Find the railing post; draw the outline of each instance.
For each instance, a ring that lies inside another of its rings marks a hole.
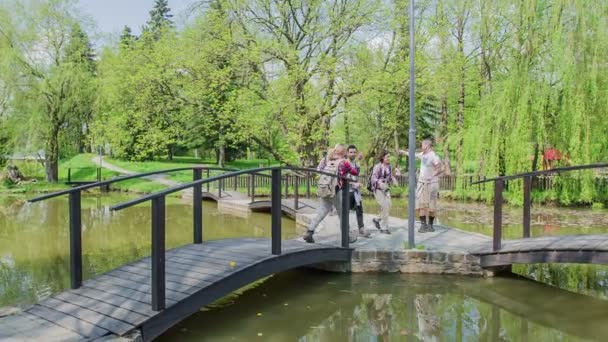
[[[493,250],[497,251],[501,249],[502,227],[502,212],[503,196],[504,180],[499,179],[495,181],[494,211],[494,220],[493,224],[494,228],[493,237]]]
[[[97,180],[99,183],[102,179],[102,170],[101,168],[97,168]]]
[[[299,178],[296,174],[295,176],[295,180],[294,195],[294,207],[296,211],[299,209]]]
[[[251,173],[253,174],[250,174],[251,190],[251,202],[253,203],[255,200],[255,174]]]
[[[341,211],[340,219],[341,239],[341,243],[343,248],[349,248],[349,229],[350,231],[349,220],[350,199],[349,192],[349,183],[347,179],[343,179],[343,184],[341,196],[341,207],[337,209]]]
[[[247,195],[248,197],[251,196],[251,174],[250,174],[248,175],[247,176],[247,183],[246,181],[247,187]]]
[[[532,177],[524,177],[524,191],[523,214],[523,238],[530,238],[530,228],[531,214],[530,216],[531,208],[531,189]]]
[[[198,184],[193,186],[193,244],[202,244],[203,215],[202,206],[202,184]],[[202,169],[195,168],[193,171],[193,181],[201,180],[202,176]]]
[[[222,199],[221,198],[222,188],[223,183],[223,179],[219,179],[218,182],[218,198]]]
[[[210,178],[210,171],[208,168],[206,171],[206,178]],[[207,186],[207,193],[211,192],[210,191],[210,184],[208,181]]]
[[[311,196],[311,190],[310,177],[310,173],[307,173],[306,178],[306,198],[308,198],[308,200]]]
[[[271,179],[271,241],[272,247],[271,247],[273,255],[281,255],[281,183],[281,168],[276,168],[271,171],[272,178]]]
[[[238,188],[237,185],[237,177],[239,176],[235,176],[234,179],[234,186],[233,188],[235,192],[236,192]]]
[[[151,244],[152,251],[151,255],[152,265],[152,282],[151,286],[152,300],[152,310],[157,311],[162,311],[165,307],[165,197],[163,196],[152,199],[152,246]]]
[[[69,183],[71,183],[71,168],[68,168],[67,181]]]
[[[69,214],[70,236],[70,265],[71,287],[73,289],[79,288],[82,284],[82,245],[81,238],[82,234],[81,223],[81,192],[79,191],[70,192],[69,197]]]
[[[285,176],[285,197],[287,198],[289,194],[288,195],[289,181],[289,176],[287,173]]]

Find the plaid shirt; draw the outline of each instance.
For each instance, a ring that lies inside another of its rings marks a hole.
[[[347,160],[343,160],[338,167],[338,177],[339,175],[337,186],[338,190],[342,189],[344,180],[348,175],[357,176],[359,175],[359,169],[350,164]],[[323,171],[327,165],[327,161],[324,157],[321,161],[316,170]]]

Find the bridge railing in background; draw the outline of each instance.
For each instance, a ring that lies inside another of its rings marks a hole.
[[[256,175],[270,171],[271,185],[271,254],[276,255],[281,255],[281,237],[282,193],[281,189],[282,185],[281,170],[287,170],[310,173],[324,174],[336,177],[336,175],[311,169],[291,167],[267,167],[261,168],[244,170],[227,173],[205,179],[199,179],[192,182],[171,187],[162,191],[143,196],[137,199],[125,202],[111,207],[111,210],[121,210],[144,202],[151,201],[151,219],[152,241],[151,247],[152,275],[151,283],[152,303],[152,310],[159,311],[165,309],[165,204],[165,198],[169,194],[188,189],[193,188],[194,194],[201,193],[202,184],[208,184],[212,182],[221,181],[243,175]],[[345,179],[342,194],[342,202],[340,226],[341,234],[341,245],[344,249],[349,247],[349,204],[348,180]],[[194,243],[201,243],[203,234],[202,216],[195,216],[194,229]],[[196,206],[194,211],[202,213],[200,197],[192,203]]]
[[[503,192],[505,188],[505,184],[509,181],[519,179],[523,179],[523,238],[530,238],[531,206],[531,191],[533,184],[533,180],[540,178],[543,182],[549,178],[545,176],[549,175],[580,170],[607,168],[608,163],[592,164],[558,168],[547,170],[524,173],[481,180],[472,184],[480,184],[488,182],[494,182],[494,205],[493,240],[493,251],[499,251],[502,247],[502,222]]]
[[[193,180],[201,179],[202,171],[206,169],[208,175],[210,170],[227,172],[236,170],[237,169],[210,167],[204,167],[187,167],[161,170],[118,177],[108,180],[82,185],[69,189],[47,194],[30,199],[28,202],[37,202],[64,195],[69,195],[69,220],[70,238],[69,242],[70,248],[70,265],[71,287],[73,289],[79,288],[82,284],[82,243],[81,239],[82,233],[81,210],[81,195],[82,191],[95,188],[104,188],[111,184],[128,180],[161,174],[191,170],[193,171]],[[194,214],[195,222],[202,221],[202,209],[195,206]],[[193,202],[201,204],[201,191],[194,192]]]

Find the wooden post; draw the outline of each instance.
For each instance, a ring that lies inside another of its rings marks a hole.
[[[532,177],[524,177],[524,191],[523,214],[523,237],[528,238],[530,237],[531,205],[531,187]]]
[[[299,178],[296,174],[295,176],[294,199],[294,208],[296,211],[297,212],[299,205]]]
[[[501,249],[502,227],[502,212],[503,196],[504,180],[500,179],[495,181],[495,187],[494,210],[494,221],[493,226],[494,230],[493,235],[493,250],[497,251]]]
[[[271,182],[271,251],[273,255],[281,255],[281,183],[281,169],[277,168],[272,170],[271,175],[272,175]]]
[[[311,195],[311,190],[310,177],[310,173],[307,173],[306,176],[306,198],[310,199]]]
[[[198,184],[193,186],[193,244],[202,244],[203,215],[202,206],[202,184]],[[202,170],[195,168],[193,171],[193,180],[196,181],[202,179]]]
[[[165,307],[165,197],[163,196],[152,199],[152,251],[151,256],[152,266],[152,282],[151,286],[152,302],[152,310],[157,311],[162,311]]]
[[[76,289],[82,285],[82,245],[81,238],[82,234],[81,223],[81,192],[79,191],[70,192],[69,197],[69,215],[70,237],[70,266],[71,288]]]
[[[210,178],[210,171],[208,168],[206,171],[206,178]],[[211,192],[210,191],[210,184],[208,181],[207,186],[207,193]]]
[[[251,190],[251,202],[253,203],[255,200],[255,185],[256,187],[255,180],[255,174],[250,174]]]

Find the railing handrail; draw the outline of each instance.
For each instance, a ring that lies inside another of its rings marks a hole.
[[[99,187],[118,182],[131,179],[145,177],[159,174],[190,170],[199,169],[203,170],[226,171],[235,171],[239,169],[231,168],[209,167],[203,166],[194,166],[190,167],[186,167],[169,169],[159,170],[142,173],[127,175],[89,184],[79,186],[69,189],[59,191],[39,196],[28,200],[28,202],[32,203],[80,191],[92,188]]]
[[[299,167],[285,166],[274,166],[269,167],[246,169],[224,173],[220,175],[194,181],[177,185],[160,191],[145,195],[139,198],[121,203],[110,207],[110,210],[117,211],[157,198],[161,197],[196,186],[238,176],[245,174],[251,174],[260,175],[260,172],[276,170],[294,170],[317,173],[318,174],[322,174],[334,177],[340,177],[335,174],[317,170],[317,169]]]
[[[608,163],[600,163],[596,164],[592,164],[573,166],[557,168],[552,169],[548,170],[544,170],[522,173],[513,175],[490,178],[478,181],[471,183],[472,184],[479,184],[492,181],[503,180],[503,181],[508,180],[536,176],[545,174],[556,173],[581,170],[585,169],[606,168],[608,167]]]

